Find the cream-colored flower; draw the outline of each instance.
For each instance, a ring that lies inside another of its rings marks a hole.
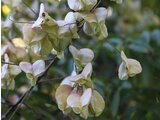
[[[76,19],[73,12],[69,12],[65,17],[64,20],[57,20],[57,21],[52,18],[46,11],[45,13],[45,9],[43,4],[41,4],[40,7],[39,15],[37,19],[32,26],[32,28],[36,28],[39,27],[44,31],[47,33],[48,33],[48,37],[50,40],[54,49],[53,48],[51,54],[57,54],[57,57],[61,59],[62,59],[64,55],[64,51],[65,49],[69,44],[73,38],[79,38],[77,31],[78,31],[77,28],[76,24],[73,23],[76,23]],[[34,47],[37,48],[39,47]]]
[[[98,116],[102,113],[104,109],[105,103],[102,96],[95,90],[94,91],[92,80],[91,82],[92,67],[91,63],[88,63],[83,69],[81,73],[77,75],[75,71],[72,72],[71,76],[66,77],[61,83],[59,87],[57,88],[55,96],[59,109],[63,111],[64,114],[68,114],[67,113],[72,111],[77,114],[79,114],[82,118],[87,119],[90,115],[94,116]]]
[[[87,88],[78,86],[76,87],[71,87],[73,86],[62,84],[64,85],[61,85],[57,88],[55,96],[59,109],[63,111],[64,115],[69,109],[73,110],[74,113],[79,114],[84,114],[84,109],[86,109],[86,105],[87,107],[90,103],[92,94],[92,90],[91,88]],[[86,116],[82,115],[83,118],[86,117],[84,118],[88,117],[88,113]]]
[[[83,91],[79,90],[78,92],[78,88],[74,88],[70,94],[67,98],[67,103],[68,107],[71,107],[73,111],[77,114],[80,114],[82,111],[84,106],[88,105],[90,102],[92,94],[92,92],[91,88],[87,88],[82,90]]]
[[[122,62],[119,67],[118,75],[121,80],[126,80],[129,78],[127,77],[132,77],[136,75],[137,74],[141,73],[142,69],[141,65],[140,65],[139,61],[135,60],[136,59],[127,58],[123,51],[121,51],[121,54]]]
[[[106,18],[110,15],[110,9],[107,9],[103,7],[100,7],[91,12],[80,12],[80,13],[82,17],[85,21],[84,23],[83,30],[85,33],[86,34],[90,36],[99,39],[97,40],[101,40],[107,37],[108,35],[107,26],[106,28],[105,22]]]
[[[21,62],[19,65],[22,70],[26,73],[27,78],[31,80],[31,85],[35,85],[36,83],[37,77],[45,71],[45,64],[44,60],[38,60],[32,64],[28,62]]]
[[[70,44],[69,49],[74,59],[75,63],[76,66],[78,71],[81,71],[84,66],[92,61],[94,57],[94,54],[92,50],[87,48],[83,48],[79,50],[73,46],[71,45]]]

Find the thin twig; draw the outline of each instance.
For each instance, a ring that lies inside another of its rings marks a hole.
[[[16,63],[14,63],[1,61],[1,63],[5,64],[14,65],[19,65]]]
[[[33,24],[34,21],[18,21],[18,22],[10,18],[12,17],[10,16],[7,18],[14,23],[24,23]]]
[[[4,120],[8,118],[8,120],[12,119],[12,118],[21,105],[24,101],[29,95],[32,91],[34,87],[37,85],[38,85],[39,81],[46,75],[49,69],[50,69],[54,62],[57,57],[58,56],[55,56],[44,72],[42,75],[37,78],[37,81],[35,86],[33,86],[32,85],[28,91],[23,94],[25,95],[22,95],[22,96],[15,105],[11,106],[5,114],[3,115],[2,120]]]
[[[119,50],[110,43],[108,41],[107,44],[111,45],[114,49],[119,55],[121,54],[120,50]]]
[[[97,7],[101,2],[101,0],[99,0],[97,3],[90,11],[91,12],[96,9],[94,8],[98,8]]]
[[[24,2],[24,0],[22,0],[22,3],[28,7],[35,15],[38,15],[29,5]]]
[[[61,26],[58,27],[63,27],[68,25],[77,24],[75,22],[73,23],[68,23]]]
[[[66,78],[64,77],[56,77],[58,78],[44,80],[40,80],[38,83],[38,84],[42,83],[55,81],[60,80]]]

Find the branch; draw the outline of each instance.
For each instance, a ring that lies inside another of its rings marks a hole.
[[[2,120],[6,120],[8,117],[8,120],[10,120],[14,115],[19,108],[27,97],[29,96],[32,91],[34,87],[38,85],[39,81],[46,75],[49,69],[50,69],[54,62],[57,57],[58,56],[55,56],[44,72],[42,75],[37,78],[37,81],[35,86],[32,86],[30,88],[27,92],[25,92],[17,102],[16,104],[10,107],[6,113],[2,116]]]
[[[91,12],[97,8],[97,7],[101,2],[101,0],[99,0],[97,3],[90,11]]]
[[[58,77],[53,79],[41,80],[37,83],[39,84],[47,82],[54,82],[52,81],[57,82],[55,81],[63,79],[67,76],[63,77]]]
[[[27,3],[26,4],[24,0],[22,0],[22,3],[26,6],[36,15],[38,15],[38,13],[36,13]]]
[[[19,65],[16,63],[14,63],[1,61],[1,63],[5,64],[14,65]]]
[[[14,23],[24,23],[33,24],[35,22],[33,21],[16,21],[10,18],[12,17],[10,16],[7,18]]]

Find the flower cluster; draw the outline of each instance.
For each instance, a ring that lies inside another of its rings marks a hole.
[[[73,0],[72,2],[69,0],[68,0],[68,4],[70,8],[71,9],[75,11],[75,15],[78,20],[84,20],[83,30],[85,34],[86,34],[100,40],[106,38],[108,35],[107,28],[105,24],[105,19],[106,19],[108,15],[108,11],[107,9],[103,7],[97,8],[95,10],[96,3],[97,5],[97,0],[83,0],[85,1],[79,0]]]
[[[72,54],[76,64],[75,65],[76,67],[80,65],[81,71],[80,73],[77,69],[74,69],[71,75],[71,76],[66,77],[61,83],[59,87],[57,88],[55,96],[56,98],[59,109],[63,111],[64,114],[69,114],[72,112],[73,112],[80,115],[82,118],[86,119],[90,116],[98,116],[102,113],[105,106],[105,103],[102,97],[94,88],[94,87],[93,83],[91,79],[92,71],[92,66],[91,62],[94,56],[94,55],[91,49],[85,48],[78,50],[73,46],[70,46],[70,51]]]
[[[79,38],[77,31],[76,20],[74,19],[73,12],[70,12],[66,15],[64,20],[59,20],[57,21],[50,17],[46,11],[45,13],[45,9],[43,4],[40,5],[40,10],[39,15],[36,21],[31,25],[30,29],[38,29],[42,30],[39,32],[43,33],[40,35],[43,36],[43,34],[46,34],[51,43],[46,44],[48,45],[51,44],[52,46],[52,53],[57,54],[59,58],[63,58],[64,57],[63,54],[65,48],[66,48],[73,38]],[[37,50],[37,49],[41,50],[40,46],[35,49]],[[32,33],[29,29],[28,31],[31,35]],[[26,33],[25,31],[24,34]],[[37,34],[39,35],[38,32]],[[34,34],[33,36],[35,36]],[[44,44],[43,45],[44,47]]]
[[[28,23],[24,24],[23,29],[23,39],[15,39],[14,43],[6,42],[5,45],[2,45],[1,56],[4,57],[4,63],[2,67],[2,88],[7,89],[13,89],[15,84],[14,78],[22,71],[25,72],[27,77],[31,81],[29,81],[32,86],[36,85],[38,77],[45,73],[45,63],[44,59],[50,54],[54,54],[60,59],[64,58],[64,51],[69,45],[69,50],[73,57],[74,61],[74,66],[71,75],[65,78],[57,89],[55,96],[59,109],[65,114],[70,114],[74,113],[79,115],[83,118],[86,119],[93,116],[99,116],[103,111],[105,106],[105,102],[102,96],[95,90],[93,82],[91,78],[93,69],[92,68],[92,61],[94,57],[94,53],[91,49],[87,48],[78,49],[70,44],[73,39],[79,39],[80,37],[78,34],[79,29],[82,28],[85,34],[90,36],[99,40],[105,39],[108,35],[107,28],[105,24],[105,19],[112,14],[110,10],[103,7],[97,8],[97,0],[67,0],[69,7],[74,12],[70,12],[65,16],[64,20],[55,20],[46,12],[43,4],[40,5],[40,9],[38,17],[34,23]],[[122,62],[119,67],[118,75],[120,80],[126,80],[130,77],[132,77],[141,72],[142,70],[140,63],[136,59],[127,58],[123,51],[121,51]],[[14,62],[20,63],[15,65],[9,64],[10,62],[9,58]],[[112,0],[118,3],[122,3],[122,0]],[[16,46],[17,42],[22,45]]]

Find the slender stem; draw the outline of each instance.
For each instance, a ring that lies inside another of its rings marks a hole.
[[[58,78],[44,80],[40,80],[38,83],[38,84],[42,83],[55,81],[60,80],[66,78],[64,77],[56,77]]]
[[[10,16],[7,18],[14,23],[24,23],[33,24],[34,21],[19,21],[17,22],[10,18],[12,17]]]
[[[27,4],[26,4],[24,0],[22,0],[22,3],[26,6],[36,15],[39,15]]]
[[[91,12],[96,9],[94,8],[98,8],[97,7],[101,2],[101,0],[99,0],[97,3],[90,11]]]
[[[75,22],[73,23],[68,23],[64,25],[58,27],[63,27],[68,25],[77,24]]]
[[[5,64],[14,65],[19,65],[16,63],[14,63],[1,61],[1,63]]]
[[[121,54],[120,50],[119,50],[111,44],[112,43],[106,42],[113,47],[116,52],[120,55]]]
[[[44,72],[42,75],[37,78],[37,81],[35,86],[33,86],[31,86],[29,90],[23,94],[19,100],[18,100],[16,104],[10,107],[6,113],[2,116],[2,120],[4,120],[8,118],[8,120],[12,119],[12,118],[21,105],[24,101],[29,95],[32,91],[34,87],[37,85],[38,85],[39,81],[46,75],[49,69],[50,69],[54,62],[57,57],[58,56],[55,56]]]

